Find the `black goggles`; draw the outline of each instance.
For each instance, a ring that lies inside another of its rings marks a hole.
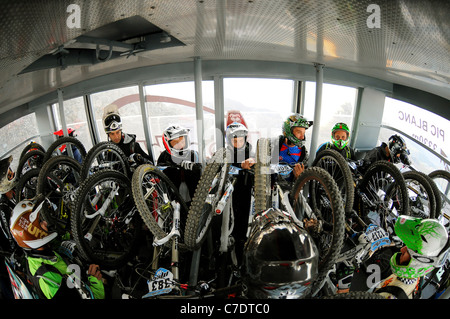
[[[111,124],[111,123],[115,122],[120,123],[121,121],[121,119],[119,115],[112,114],[105,118],[104,122],[105,126],[109,127]]]

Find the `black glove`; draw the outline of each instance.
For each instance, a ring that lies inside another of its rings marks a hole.
[[[180,165],[183,169],[188,170],[196,170],[201,169],[201,165],[202,164],[189,161],[183,160]]]

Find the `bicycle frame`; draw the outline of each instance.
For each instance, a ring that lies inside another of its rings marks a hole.
[[[153,245],[156,247],[161,246],[167,243],[171,239],[173,239],[172,246],[172,259],[171,261],[173,278],[175,281],[179,280],[179,271],[178,267],[179,257],[179,239],[181,235],[179,230],[180,224],[180,203],[172,200],[171,204],[174,209],[173,214],[173,223],[172,228],[169,234],[165,237],[160,239],[154,238]]]

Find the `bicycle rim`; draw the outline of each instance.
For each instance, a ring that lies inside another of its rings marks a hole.
[[[120,172],[104,170],[94,174],[83,182],[76,194],[74,215],[72,219],[72,232],[82,255],[87,260],[105,267],[118,267],[126,263],[132,255],[141,229],[141,220],[135,209],[134,203],[131,192],[131,184],[128,178]]]
[[[306,169],[297,179],[291,191],[292,206],[298,219],[302,220],[307,219],[313,222],[313,227],[304,226],[313,238],[319,250],[319,273],[317,282],[320,283],[334,264],[342,248],[345,231],[345,214],[343,201],[338,186],[329,173],[322,168],[316,167],[312,167]],[[310,191],[313,187],[315,190],[313,194]],[[311,195],[317,197],[312,200]]]
[[[218,184],[222,186],[211,188],[211,186],[215,177],[220,175],[223,168],[224,170],[224,175],[227,179],[230,159],[230,153],[225,147],[217,151],[214,155],[211,162],[206,166],[198,184],[190,207],[186,223],[185,232],[185,243],[188,248],[194,250],[199,248],[203,242],[215,213],[214,212],[215,204],[222,194],[224,185],[226,183]],[[212,204],[207,203],[208,199]]]
[[[181,219],[179,228],[182,232],[184,225],[184,221],[188,210],[186,205],[175,186],[166,175],[155,167],[149,164],[139,165],[133,175],[132,182],[132,191],[136,206],[145,224],[157,239],[161,239],[166,236],[171,232],[173,224],[173,209],[172,201],[174,200],[180,203],[180,217]]]

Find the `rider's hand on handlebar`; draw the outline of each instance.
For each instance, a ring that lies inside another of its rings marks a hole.
[[[88,275],[89,275],[93,276],[99,280],[102,280],[102,275],[99,266],[95,264],[91,264],[90,266],[89,264]]]
[[[255,163],[256,162],[254,158],[249,158],[241,162],[241,168],[244,169],[250,169]]]
[[[305,167],[303,163],[298,163],[294,165],[293,171],[294,177],[297,178],[305,169]]]
[[[137,153],[134,153],[130,155],[128,159],[130,162],[134,162],[138,164],[140,163],[144,163],[145,161],[142,155],[141,155]]]
[[[183,169],[188,170],[194,170],[201,169],[201,165],[202,164],[193,162],[185,160],[183,161],[182,161],[180,165]]]

